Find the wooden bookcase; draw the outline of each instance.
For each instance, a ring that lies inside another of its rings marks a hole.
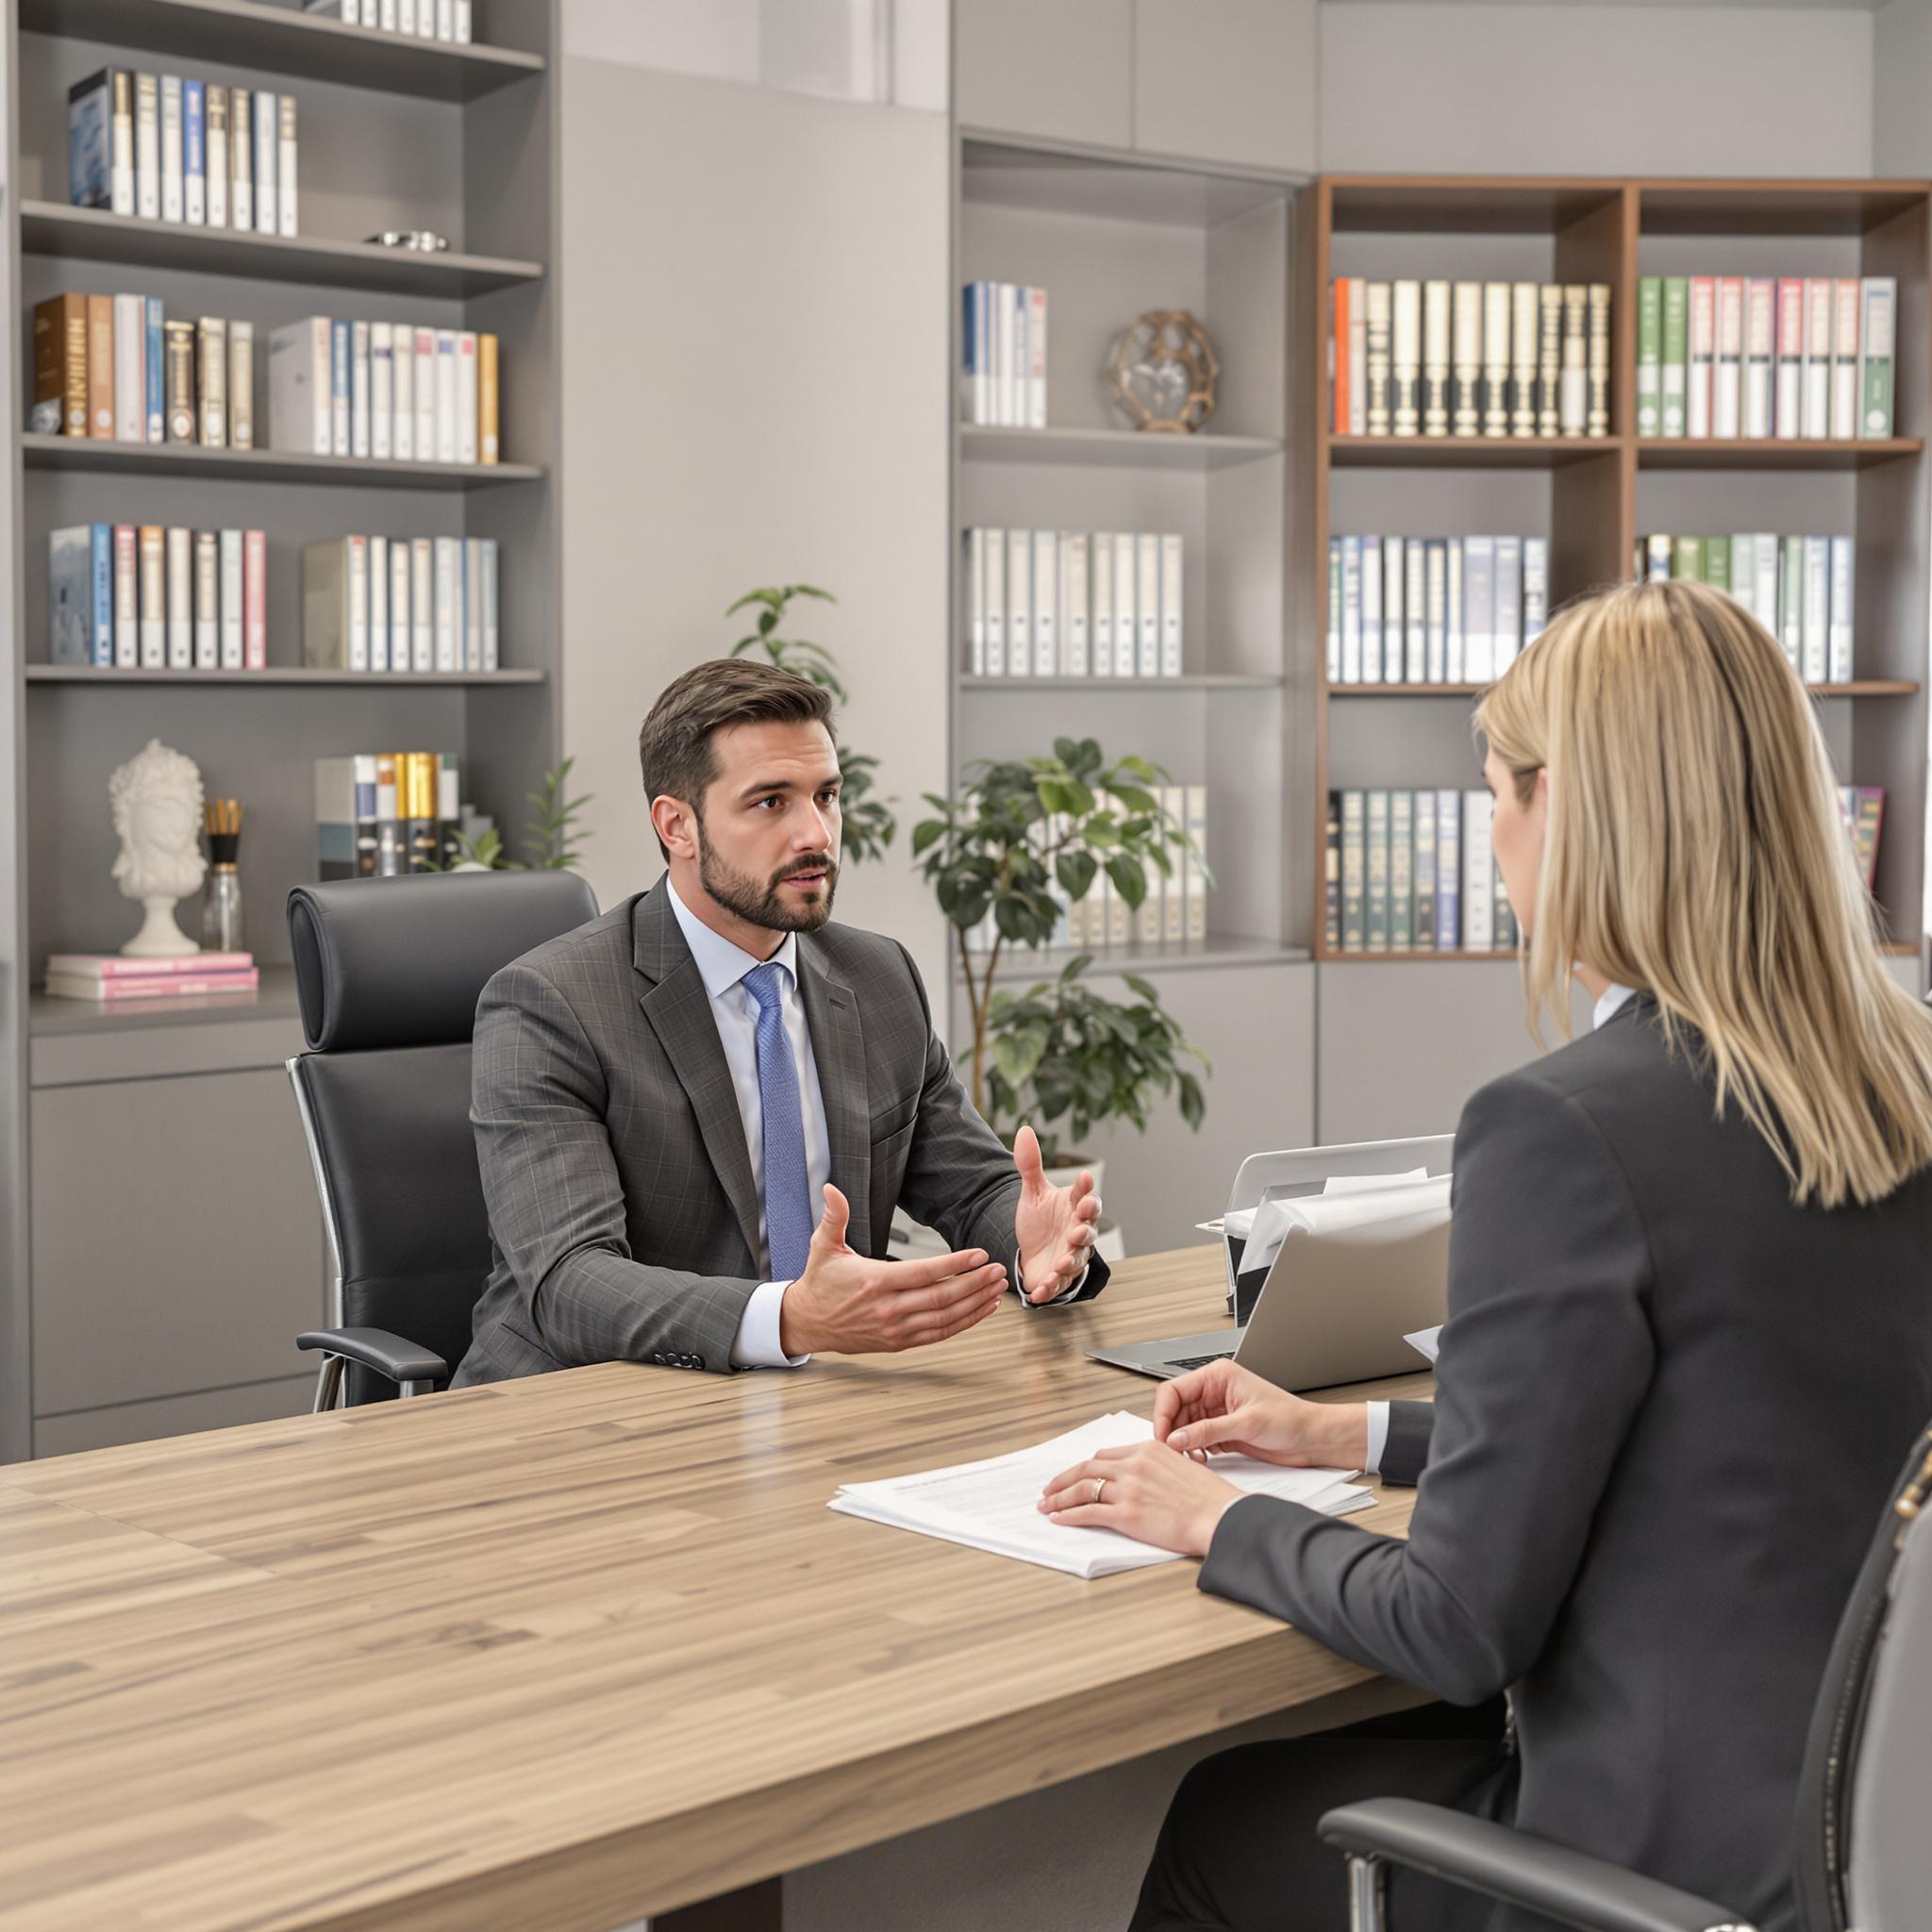
[[[411,41],[257,0],[0,0],[7,202],[0,238],[14,332],[8,358],[0,574],[10,621],[0,697],[12,765],[0,799],[0,1457],[23,1455],[46,1423],[42,1446],[86,1446],[88,1405],[144,1412],[148,1434],[278,1410],[303,1366],[288,1341],[290,1257],[264,1249],[262,1214],[238,1216],[236,1243],[209,1242],[228,1202],[274,1201],[283,1221],[313,1202],[278,1057],[299,1044],[283,905],[290,886],[314,876],[313,760],[320,756],[409,746],[458,753],[465,800],[493,816],[512,845],[528,813],[525,796],[558,758],[559,525],[555,479],[561,394],[556,291],[558,8],[554,0],[477,0],[473,45]],[[166,1016],[99,1010],[35,993],[49,950],[113,950],[136,915],[112,884],[108,774],[152,735],[196,759],[208,794],[240,797],[246,811],[242,856],[248,941],[264,967],[258,997]],[[108,64],[292,92],[299,106],[301,236],[292,240],[119,217],[68,206],[66,98],[70,83]],[[503,461],[491,467],[299,456],[268,447],[267,335],[280,325],[314,313],[496,332],[501,343]],[[269,669],[261,673],[78,671],[48,663],[47,533],[85,521],[267,530]],[[170,316],[247,317],[257,327],[254,450],[74,441],[28,432],[33,305],[64,290],[159,294]],[[501,671],[425,676],[308,670],[301,661],[301,548],[347,532],[495,538],[500,545]],[[179,1169],[178,1204],[115,1264],[113,1177],[103,1176],[101,1260],[92,1263],[75,1193],[59,1177],[96,1095],[108,1112],[119,1093],[133,1117],[228,1125],[194,1156],[156,1148]],[[196,1362],[152,1334],[135,1306],[158,1283],[185,1283],[184,1322],[223,1305],[249,1335]],[[60,1339],[72,1313],[51,1307],[57,1279],[102,1297],[89,1318],[131,1338],[90,1362]],[[434,256],[387,251],[363,238],[391,228],[435,228],[452,246]],[[251,1315],[243,1277],[253,1266],[260,1305]],[[216,1406],[209,1391],[263,1391]]]
[[[1857,537],[1857,683],[1813,689],[1842,782],[1883,785],[1887,794],[1877,888],[1891,951],[1919,954],[1924,859],[1928,610],[1932,610],[1932,490],[1924,445],[1932,396],[1932,328],[1927,291],[1932,185],[1925,182],[1326,176],[1302,192],[1297,211],[1292,333],[1302,346],[1296,386],[1296,656],[1314,696],[1313,784],[1305,936],[1323,960],[1511,959],[1510,953],[1332,953],[1324,944],[1326,799],[1343,787],[1470,787],[1479,782],[1467,714],[1475,685],[1335,685],[1326,681],[1327,540],[1332,529],[1446,538],[1497,530],[1549,539],[1551,608],[1591,588],[1628,577],[1637,533],[1774,528]],[[1607,282],[1612,288],[1610,433],[1600,440],[1369,439],[1333,434],[1328,375],[1328,289],[1334,275]],[[1895,437],[1886,441],[1692,441],[1635,436],[1636,292],[1640,275],[1896,275]]]

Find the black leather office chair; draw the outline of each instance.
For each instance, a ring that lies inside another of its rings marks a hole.
[[[473,1311],[491,1266],[491,1243],[470,1120],[472,1032],[477,998],[491,974],[537,945],[597,916],[591,888],[572,873],[541,871],[358,879],[294,888],[287,908],[308,1052],[288,1061],[335,1260],[334,1327],[299,1335],[298,1347],[324,1352],[314,1409],[427,1392],[446,1382],[471,1342]]]
[[[1804,1932],[1920,1932],[1932,1919],[1932,1833],[1927,1830],[1924,1794],[1932,1783],[1932,1533],[1921,1527],[1932,1492],[1932,1428],[1916,1442],[1874,1541],[1838,1632],[1810,1724],[1796,1816],[1796,1889]],[[1321,1836],[1349,1857],[1352,1932],[1382,1932],[1384,1879],[1389,1864],[1407,1867],[1586,1932],[1753,1932],[1723,1907],[1578,1853],[1447,1808],[1408,1800],[1386,1799],[1341,1807],[1320,1821]]]

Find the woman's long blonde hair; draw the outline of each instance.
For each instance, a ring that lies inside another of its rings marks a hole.
[[[1474,723],[1527,800],[1540,768],[1550,774],[1544,847],[1523,972],[1533,1030],[1546,1006],[1567,1028],[1574,961],[1654,996],[1667,1039],[1708,1059],[1720,1112],[1733,1100],[1778,1156],[1798,1203],[1875,1203],[1932,1159],[1932,1016],[1887,973],[1872,905],[1855,868],[1828,754],[1806,693],[1776,641],[1729,597],[1694,582],[1657,582],[1607,590],[1563,611],[1483,697]]]

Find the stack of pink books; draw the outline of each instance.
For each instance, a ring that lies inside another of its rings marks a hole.
[[[259,978],[251,952],[202,952],[190,955],[158,958],[85,954],[53,954],[48,958],[45,991],[52,995],[101,1002],[149,1001],[256,991]]]

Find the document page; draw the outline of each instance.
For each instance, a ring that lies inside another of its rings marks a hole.
[[[828,1507],[838,1511],[1090,1578],[1173,1560],[1174,1554],[1147,1546],[1111,1530],[1055,1524],[1035,1507],[1047,1480],[1102,1448],[1150,1441],[1153,1425],[1146,1419],[1116,1411],[1043,1443],[1003,1456],[879,1481],[843,1485]],[[1243,1490],[1305,1503],[1333,1515],[1364,1507],[1373,1500],[1371,1491],[1350,1484],[1353,1470],[1284,1469],[1234,1456],[1214,1458],[1215,1472]]]

